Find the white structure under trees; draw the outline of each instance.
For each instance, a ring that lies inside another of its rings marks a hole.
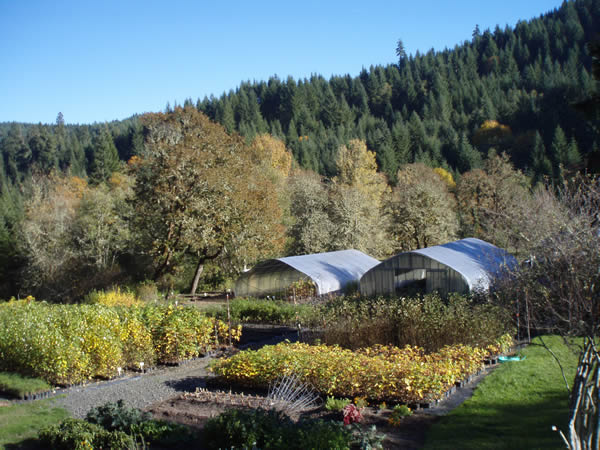
[[[515,268],[517,263],[516,259],[506,251],[482,240],[474,238],[468,238],[441,245],[400,253],[382,262],[364,274],[360,282],[360,292],[364,295],[391,295],[410,290],[426,293],[436,291],[443,295],[453,292],[462,293],[488,289],[492,278],[500,273],[505,268]]]
[[[313,282],[316,288],[316,295],[321,295],[343,291],[346,286],[353,283],[358,283],[362,275],[373,267],[379,264],[378,260],[356,250],[344,250],[339,251],[271,259],[261,262],[248,271],[244,273],[237,279],[234,291],[236,296],[263,296],[283,293],[294,283],[301,280],[308,280]]]

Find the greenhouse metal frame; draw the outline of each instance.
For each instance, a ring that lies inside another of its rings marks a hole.
[[[512,269],[516,267],[516,259],[506,251],[480,239],[468,238],[437,246],[401,253],[390,258],[371,269],[362,276],[360,283],[361,294],[369,296],[399,294],[411,291],[427,293],[436,291],[445,296],[452,292],[464,294],[475,291],[484,291],[489,289],[491,279],[507,268]]]
[[[286,291],[292,283],[302,280],[310,280],[315,284],[317,296],[341,291],[350,283],[358,283],[362,275],[373,267],[379,264],[378,260],[357,250],[350,250],[339,251],[287,257],[263,261],[241,275],[236,282],[234,292],[237,297],[253,296],[260,297],[272,294],[280,294]]]

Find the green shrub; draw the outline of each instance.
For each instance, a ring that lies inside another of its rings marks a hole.
[[[407,345],[418,346],[429,352],[434,352],[447,345],[455,345],[459,344],[484,348],[496,342],[504,334],[513,332],[510,317],[506,310],[494,305],[479,303],[465,296],[453,295],[445,300],[435,293],[411,298],[366,298],[356,295],[335,298],[321,307],[322,321],[325,325],[322,341],[330,345],[339,345],[346,348],[355,349],[379,344],[384,345],[390,344],[400,347]]]
[[[263,323],[287,325],[295,325],[300,321],[303,325],[307,325],[317,322],[320,309],[311,305],[305,304],[299,304],[295,305],[291,302],[280,300],[239,298],[230,301],[230,312],[231,318],[234,322],[247,323]],[[226,308],[224,306],[216,308],[208,308],[205,313],[221,320],[226,320],[227,316]]]
[[[342,422],[335,422],[329,421],[317,420],[302,424],[298,429],[298,435],[296,448],[301,449],[348,449],[352,440],[352,435],[351,431],[343,426]]]
[[[147,443],[172,444],[189,440],[192,437],[190,431],[184,426],[167,422],[153,420],[151,414],[136,408],[126,407],[122,399],[114,403],[110,402],[90,410],[86,417],[86,421],[100,426],[107,431],[120,431],[132,436],[137,440],[142,440]]]
[[[127,433],[131,433],[133,427],[151,419],[151,413],[144,412],[137,408],[126,407],[122,399],[114,403],[108,402],[89,411],[86,416],[86,420],[92,424],[96,424],[109,431],[122,431]]]
[[[167,446],[189,441],[193,438],[192,434],[188,428],[182,425],[164,421],[154,420],[148,420],[132,426],[132,434],[135,436],[141,436],[145,442]]]
[[[351,400],[346,398],[337,398],[329,396],[327,396],[325,407],[327,410],[332,411],[342,411],[345,406],[351,403]]]
[[[45,448],[51,448],[57,450],[79,450],[102,449],[126,449],[134,447],[134,441],[131,436],[119,431],[110,432],[98,425],[79,419],[67,419],[59,424],[47,427],[40,431],[39,438]]]
[[[67,385],[82,382],[95,377],[110,378],[116,376],[118,367],[138,368],[141,361],[146,367],[150,367],[156,362],[174,362],[198,356],[225,342],[229,334],[229,327],[223,322],[209,317],[192,307],[147,305],[143,307],[110,307],[99,304],[87,305],[53,305],[32,301],[11,301],[0,304],[0,371],[8,371],[31,377],[39,377],[54,385]],[[233,341],[239,340],[241,332],[239,327],[231,331]]]
[[[136,294],[140,301],[148,303],[156,301],[159,297],[159,293],[158,288],[155,282],[151,280],[146,280],[136,286],[135,290]]]
[[[230,409],[220,415],[207,421],[203,430],[205,446],[209,448],[251,448],[255,445],[262,449],[271,448],[280,448],[284,444],[282,432],[288,427],[291,420],[281,413],[270,410],[242,410]]]
[[[261,449],[348,449],[351,436],[351,432],[343,428],[342,424],[322,421],[312,421],[296,424],[280,412],[260,409],[256,410],[229,410],[207,422],[203,431],[205,447],[210,448],[251,448],[255,446]]]
[[[411,416],[413,413],[411,409],[406,405],[395,405],[392,411],[392,416],[404,417]]]

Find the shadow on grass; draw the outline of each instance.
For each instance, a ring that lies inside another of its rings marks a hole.
[[[2,448],[6,450],[33,450],[44,449],[48,447],[43,446],[41,442],[36,438],[30,438],[20,442],[16,444],[5,444]]]
[[[486,405],[485,409],[465,403],[463,407],[444,417],[428,432],[425,449],[539,449],[564,448],[564,444],[559,434],[551,429],[553,425],[566,432],[568,419],[568,412],[566,395],[558,395],[545,396],[543,401],[520,404]]]

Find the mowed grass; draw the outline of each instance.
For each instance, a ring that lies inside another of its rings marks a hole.
[[[12,373],[0,372],[0,393],[16,398],[22,399],[28,395],[51,391],[53,387],[43,380],[38,378],[24,377],[20,375]]]
[[[473,397],[431,427],[427,435],[426,449],[555,449],[566,448],[557,432],[552,431],[551,427],[555,425],[566,433],[568,419],[568,393],[557,362],[536,337],[531,345],[519,352],[527,358],[523,361],[503,363],[484,379],[477,388]],[[560,359],[571,387],[577,364],[576,352],[565,345],[559,336],[547,336],[542,339]]]
[[[9,406],[0,406],[0,449],[19,448],[37,448],[38,444],[36,440],[39,430],[48,425],[55,424],[69,417],[68,412],[64,409],[55,406],[53,399],[47,399],[21,403],[16,403]]]

